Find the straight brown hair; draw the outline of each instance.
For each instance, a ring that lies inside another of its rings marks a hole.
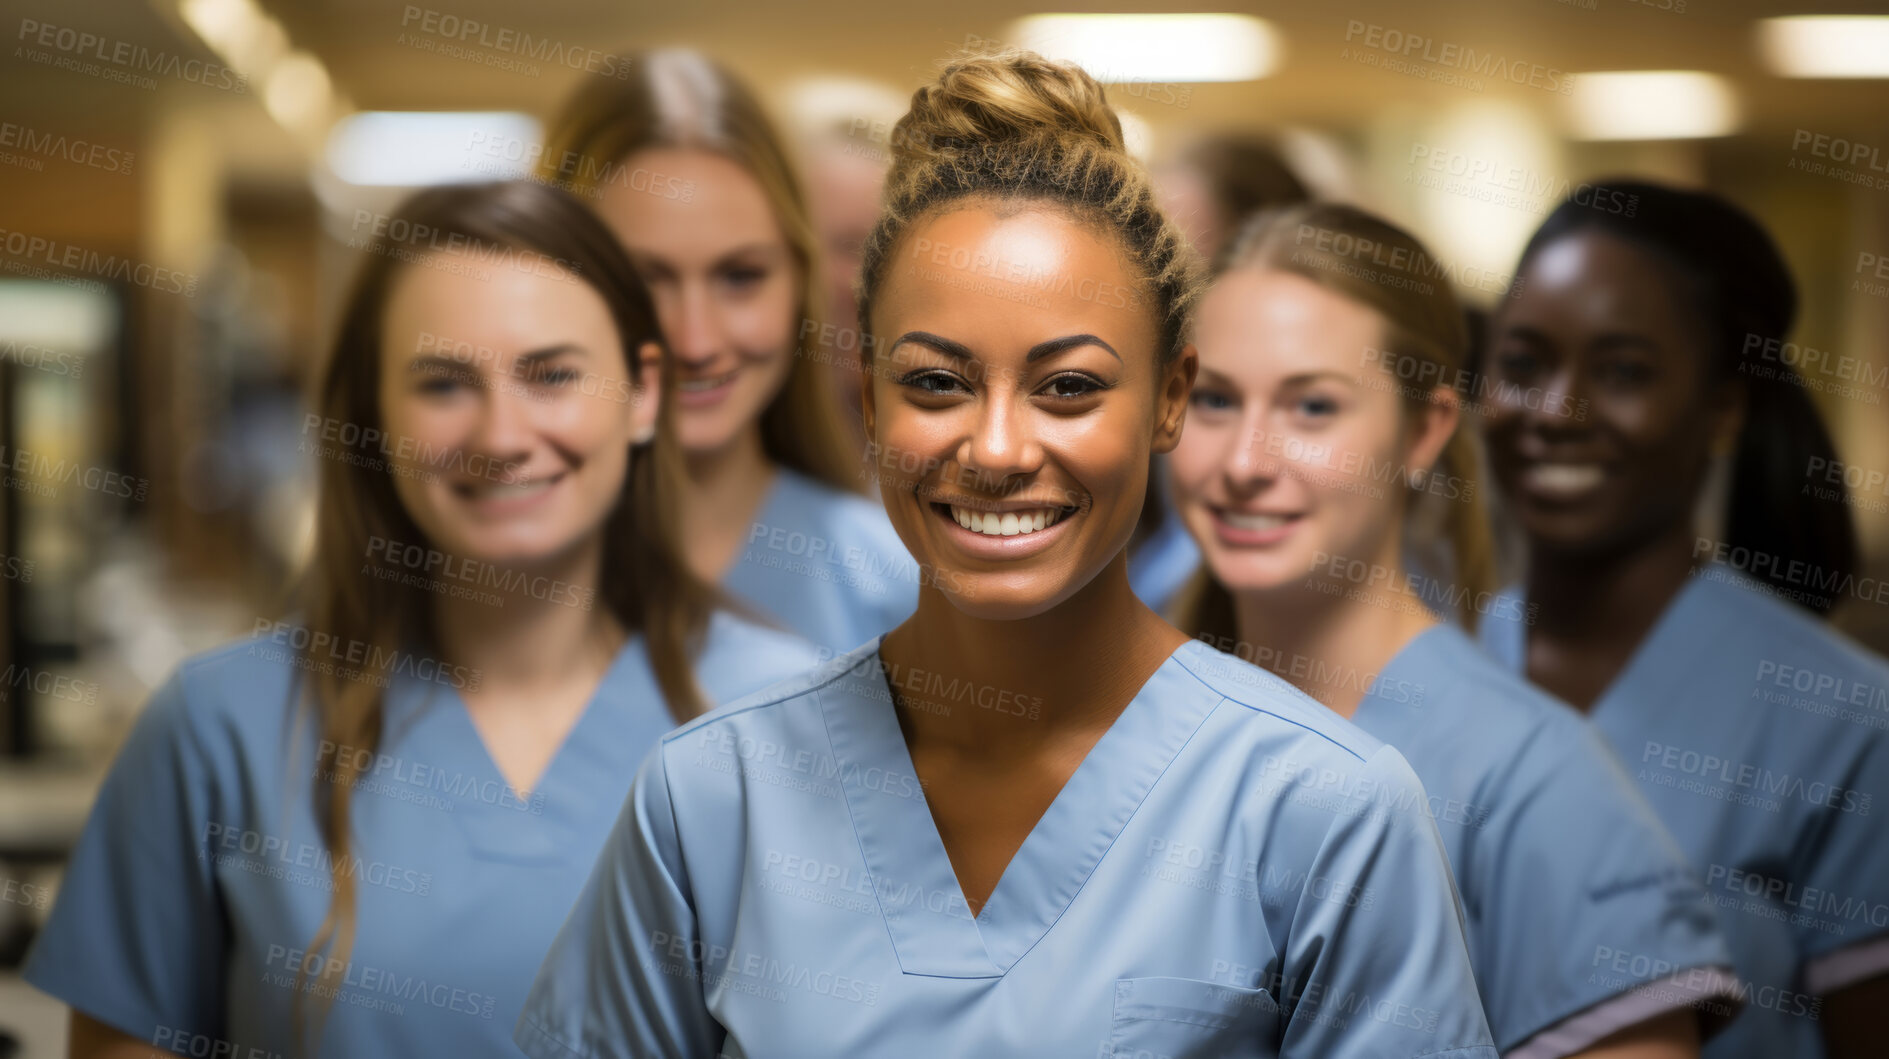
[[[626,380],[642,344],[661,341],[652,303],[624,249],[596,216],[570,194],[541,184],[517,181],[432,188],[409,198],[384,228],[391,236],[373,245],[348,300],[316,393],[315,408],[325,423],[345,425],[341,437],[362,439],[357,451],[328,452],[319,469],[320,502],[313,560],[300,588],[300,604],[312,631],[361,648],[367,658],[394,658],[402,651],[436,651],[430,609],[438,597],[373,574],[364,562],[371,540],[426,540],[396,494],[385,446],[364,440],[384,436],[379,396],[383,323],[395,284],[406,269],[430,256],[475,256],[483,267],[503,267],[525,255],[555,263],[601,296],[611,312],[624,353]],[[654,438],[634,452],[619,500],[605,521],[602,566],[596,597],[629,632],[642,635],[654,676],[674,719],[684,721],[704,709],[689,663],[721,598],[683,563],[674,518],[682,473],[671,411],[673,374],[665,345],[660,373],[662,392]],[[322,838],[332,856],[332,899],[308,953],[345,965],[353,944],[357,893],[349,862],[351,793],[383,733],[385,676],[340,672],[311,654],[305,687],[319,732],[314,803]],[[297,1008],[297,1038],[303,1038],[303,1012]]]

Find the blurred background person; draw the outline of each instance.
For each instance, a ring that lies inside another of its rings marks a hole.
[[[696,52],[671,49],[626,55],[627,79],[590,79],[565,103],[547,134],[540,175],[586,193],[628,249],[650,289],[678,366],[678,433],[688,472],[678,518],[691,568],[768,617],[824,647],[844,651],[892,627],[914,608],[920,574],[876,504],[861,494],[861,467],[847,438],[828,370],[800,352],[804,334],[818,334],[827,300],[818,241],[798,178],[779,135],[749,89],[729,71]]]
[[[297,613],[245,641],[188,660],[153,698],[107,779],[26,976],[72,1006],[72,1056],[149,1055],[154,1044],[239,1053],[401,1056],[504,1053],[533,971],[586,875],[641,757],[672,724],[814,663],[812,645],[718,612],[719,597],[682,563],[673,506],[681,470],[655,312],[620,244],[578,200],[556,189],[520,182],[425,191],[398,213],[396,231],[432,230],[452,250],[387,243],[370,262],[347,308],[319,397],[321,416],[385,439],[326,452],[317,556]]]
[[[1730,957],[1691,868],[1599,737],[1573,712],[1504,670],[1448,618],[1473,626],[1494,585],[1492,537],[1473,484],[1478,462],[1473,434],[1460,423],[1462,396],[1453,385],[1402,384],[1399,377],[1443,379],[1461,368],[1465,347],[1461,309],[1447,284],[1412,282],[1432,259],[1427,249],[1404,231],[1354,207],[1328,203],[1269,211],[1250,219],[1230,244],[1197,316],[1194,336],[1201,360],[1185,434],[1171,457],[1178,510],[1207,560],[1178,605],[1181,629],[1270,670],[1401,752],[1425,785],[1466,911],[1470,956],[1495,1043],[1507,1056],[1697,1057],[1701,1032],[1725,1024],[1710,1008],[1731,1006]],[[1300,243],[1307,228],[1382,246],[1399,265],[1359,271],[1351,258]],[[1419,507],[1435,512],[1446,552],[1442,579],[1411,570],[1405,558],[1420,530]],[[1596,947],[1643,956],[1628,974],[1595,974]]]
[[[1184,147],[1173,161],[1155,171],[1157,197],[1165,215],[1174,219],[1204,263],[1211,266],[1234,231],[1258,211],[1305,202],[1311,194],[1268,136],[1235,131],[1199,138]],[[1151,473],[1151,487],[1131,552],[1130,576],[1139,596],[1158,610],[1168,610],[1201,562],[1200,552],[1173,508],[1170,457],[1157,458]]]
[[[1790,336],[1797,313],[1797,286],[1771,238],[1749,214],[1718,195],[1625,180],[1598,182],[1603,195],[1561,204],[1528,242],[1516,271],[1520,292],[1496,311],[1488,369],[1498,388],[1485,427],[1494,482],[1527,547],[1525,573],[1501,619],[1483,623],[1483,640],[1506,665],[1591,716],[1705,879],[1750,995],[1745,1012],[1706,1050],[1710,1056],[1879,1054],[1889,985],[1889,916],[1831,914],[1832,907],[1889,908],[1889,848],[1875,807],[1889,786],[1889,739],[1858,702],[1858,690],[1889,688],[1889,665],[1821,620],[1840,595],[1856,590],[1856,543],[1847,496],[1812,493],[1808,480],[1841,460],[1802,377],[1753,353]],[[1779,916],[1747,897],[1775,890],[1798,914]]]
[[[1229,131],[1197,139],[1185,146],[1171,162],[1156,171],[1157,189],[1164,213],[1173,218],[1203,260],[1212,265],[1245,221],[1259,211],[1299,204],[1313,197],[1270,136],[1244,131]]]
[[[865,241],[879,214],[883,183],[890,160],[890,132],[906,105],[903,97],[887,85],[860,79],[824,78],[801,87],[788,102],[805,179],[810,216],[822,247],[822,288],[826,297],[821,327],[801,338],[801,353],[827,366],[849,440],[863,462],[869,459],[860,413],[860,372],[862,368],[855,293]],[[868,481],[876,491],[878,477],[868,474]]]

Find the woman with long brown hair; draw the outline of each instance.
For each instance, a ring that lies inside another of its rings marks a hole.
[[[926,578],[862,488],[901,455],[872,450],[869,464],[859,464],[821,360],[836,343],[824,318],[818,241],[798,179],[780,137],[751,91],[726,68],[693,51],[668,48],[625,56],[626,79],[589,78],[552,122],[538,165],[539,178],[572,188],[592,202],[624,244],[650,288],[665,336],[678,361],[677,428],[685,468],[680,511],[684,554],[696,574],[823,647],[843,651],[889,629],[912,611],[919,583]]]
[[[951,575],[924,586],[914,617],[830,665],[667,736],[640,772],[620,822],[529,998],[516,1040],[533,1056],[1171,1056],[1180,1059],[1339,1056],[1492,1058],[1437,833],[1418,808],[1423,793],[1397,752],[1159,619],[1129,588],[1125,550],[1146,491],[1149,457],[1179,438],[1196,357],[1183,338],[1196,286],[1190,256],[1158,210],[1100,85],[1077,67],[1014,54],[963,58],[916,94],[896,133],[887,204],[865,253],[861,325],[877,336],[863,409],[871,438],[921,457],[881,498],[907,547]]]
[[[1446,617],[1473,624],[1492,604],[1490,532],[1481,506],[1474,435],[1457,424],[1482,391],[1464,368],[1463,317],[1447,277],[1420,241],[1354,206],[1310,204],[1262,214],[1240,230],[1198,314],[1194,336],[1201,360],[1186,436],[1171,457],[1177,508],[1206,560],[1178,607],[1181,628],[1282,677],[1404,754],[1425,786],[1465,905],[1471,957],[1495,1042],[1508,1057],[1696,1058],[1700,1033],[1718,1028],[1733,1009],[1729,957],[1688,864],[1597,737],[1576,714],[1503,670]]]
[[[678,473],[667,359],[648,297],[619,244],[581,203],[562,191],[521,182],[426,190],[386,220],[346,310],[303,435],[321,465],[316,555],[295,617],[258,621],[253,638],[188,660],[151,699],[105,783],[27,977],[73,1006],[73,1056],[145,1055],[153,1045],[184,1054],[388,1056],[499,1054],[535,967],[565,914],[646,749],[673,724],[812,663],[811,645],[731,617],[680,560],[673,515]]]

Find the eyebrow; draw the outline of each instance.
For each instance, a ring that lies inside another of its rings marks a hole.
[[[1360,384],[1358,378],[1352,374],[1335,370],[1322,370],[1300,373],[1289,376],[1282,381],[1282,385],[1292,386],[1305,384],[1328,378],[1351,385],[1355,388]]]
[[[437,354],[427,354],[414,358],[408,365],[410,372],[441,368],[457,371],[475,369],[476,362],[468,362]],[[521,354],[516,360],[519,365],[534,365],[567,353],[582,353],[582,348],[576,344],[566,342]]]
[[[1043,341],[1031,347],[1025,358],[1025,363],[1030,364],[1073,348],[1088,346],[1100,347],[1121,362],[1121,356],[1111,345],[1093,334],[1083,333]],[[923,345],[953,359],[968,360],[977,359],[969,348],[961,343],[930,332],[913,330],[905,333],[892,343],[892,349],[909,342]]]

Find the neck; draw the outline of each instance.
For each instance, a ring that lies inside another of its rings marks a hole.
[[[685,454],[685,475],[681,484],[680,537],[689,566],[700,577],[711,584],[718,583],[749,538],[749,528],[767,495],[777,469],[764,450],[758,423],[751,424],[723,448]]]
[[[884,638],[880,652],[910,740],[950,745],[983,758],[1026,756],[1073,734],[1108,727],[1157,668],[1188,638],[1143,604],[1128,585],[1125,551],[1072,597],[1043,614],[1019,620],[986,619],[964,614],[937,586],[924,586],[915,615]],[[945,704],[947,709],[927,708],[927,699],[939,697],[928,689],[927,673],[971,687]]]
[[[1439,623],[1421,601],[1401,588],[1408,580],[1400,562],[1383,566],[1393,572],[1386,586],[1360,586],[1323,579],[1294,582],[1276,589],[1233,594],[1239,639],[1250,646],[1254,663],[1275,673],[1341,716],[1352,718],[1375,677],[1416,635]]]
[[[771,476],[775,467],[764,449],[759,422],[750,424],[726,444],[713,450],[688,451],[684,456],[685,494],[691,502],[706,503],[741,495],[741,490],[752,488],[757,482],[765,483]]]
[[[476,602],[440,596],[433,605],[433,630],[444,659],[479,673],[481,687],[516,687],[555,683],[577,673],[592,672],[615,656],[627,634],[599,597],[603,546],[601,536],[563,556],[516,570],[526,576],[504,580],[519,582],[512,590],[491,592],[498,600]]]
[[[1627,548],[1596,554],[1569,554],[1531,545],[1525,580],[1528,602],[1534,606],[1535,616],[1528,635],[1562,642],[1611,643],[1637,643],[1684,585],[1693,569],[1693,533],[1689,522],[1681,518],[1670,527]]]

